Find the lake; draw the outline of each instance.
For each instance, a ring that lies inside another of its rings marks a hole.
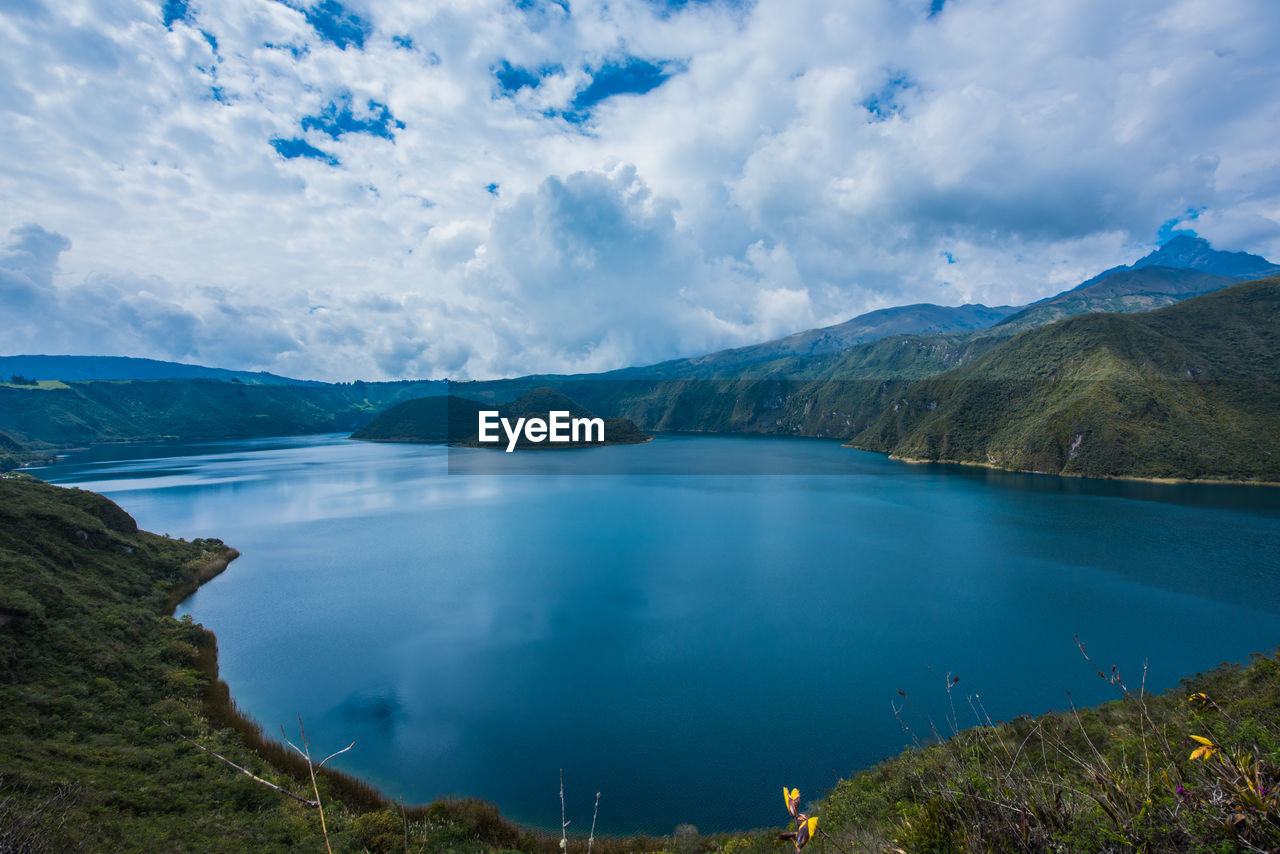
[[[222,673],[239,705],[272,732],[296,732],[298,714],[321,755],[357,741],[335,764],[412,803],[448,794],[489,799],[516,821],[552,829],[559,825],[559,772],[563,769],[571,832],[587,832],[597,790],[603,832],[667,832],[686,821],[706,832],[781,824],[781,786],[799,786],[806,799],[937,729],[949,731],[946,678],[953,673],[958,724],[976,724],[969,697],[997,719],[1100,701],[1116,696],[1076,648],[1076,634],[1103,668],[1116,664],[1129,683],[1163,691],[1190,674],[1280,643],[1280,488],[1092,481],[938,465],[912,466],[822,440],[661,436],[646,445],[517,453],[354,442],[337,435],[234,442],[107,446],[79,452],[35,475],[108,494],[149,530],[181,538],[220,537],[244,555],[179,607],[218,635]]]

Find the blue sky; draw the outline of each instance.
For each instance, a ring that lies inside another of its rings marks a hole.
[[[754,0],[472,0],[466,3],[399,0],[67,0],[11,0],[0,7],[0,308],[8,352],[97,352],[188,361],[320,378],[487,377],[533,372],[601,370],[758,341],[898,303],[1023,303],[1070,287],[1101,269],[1132,261],[1172,234],[1191,229],[1222,247],[1280,257],[1280,58],[1280,6],[1270,0],[1042,0]]]

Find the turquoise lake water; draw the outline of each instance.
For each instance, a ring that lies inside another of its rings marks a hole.
[[[1099,664],[1161,691],[1189,674],[1280,644],[1280,488],[1089,481],[946,466],[912,466],[818,440],[661,436],[646,445],[542,453],[562,474],[450,475],[478,464],[519,468],[518,454],[353,442],[337,435],[240,442],[113,446],[81,452],[35,475],[105,493],[148,530],[188,538],[218,536],[244,555],[179,607],[218,635],[222,673],[239,704],[273,733],[303,717],[317,753],[356,743],[336,764],[413,803],[448,794],[488,798],[517,822],[558,827],[560,768],[564,774],[571,833],[587,831],[597,790],[603,831],[667,833],[684,821],[709,831],[781,824],[780,787],[799,786],[807,799],[930,732],[950,729],[944,680],[953,673],[958,724],[976,724],[969,697],[997,719],[1084,704],[1114,697],[1072,640],[1078,634]],[[573,475],[588,464],[626,474]]]

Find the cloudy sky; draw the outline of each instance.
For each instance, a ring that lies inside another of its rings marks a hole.
[[[1137,259],[1179,228],[1193,230],[1219,247],[1280,256],[1280,7],[1274,0],[666,0],[3,0],[0,16],[0,352],[135,355],[333,380],[426,377],[480,378],[534,372],[608,369],[749,343],[905,302],[1019,304],[1068,288],[1103,268]]]

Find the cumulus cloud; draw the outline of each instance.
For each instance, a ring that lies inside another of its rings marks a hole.
[[[184,289],[177,293],[172,285],[155,277],[96,273],[78,283],[60,286],[53,283],[60,255],[71,248],[71,240],[34,224],[25,224],[10,231],[8,244],[0,252],[0,315],[6,316],[8,345],[17,353],[106,353],[218,364],[253,362],[268,353],[279,359],[299,345],[281,326],[275,312],[255,306],[237,306],[226,301],[222,292],[206,288]]]
[[[1280,10],[1270,0],[1045,0],[856,0],[477,2],[454,4],[336,0],[42,4],[34,0],[0,9],[0,129],[7,143],[0,169],[0,229],[13,230],[0,258],[0,304],[13,350],[120,352],[333,379],[450,375],[464,377],[620,367],[764,339],[895,303],[1026,303],[1141,255],[1179,218],[1221,247],[1280,257],[1279,95]]]

